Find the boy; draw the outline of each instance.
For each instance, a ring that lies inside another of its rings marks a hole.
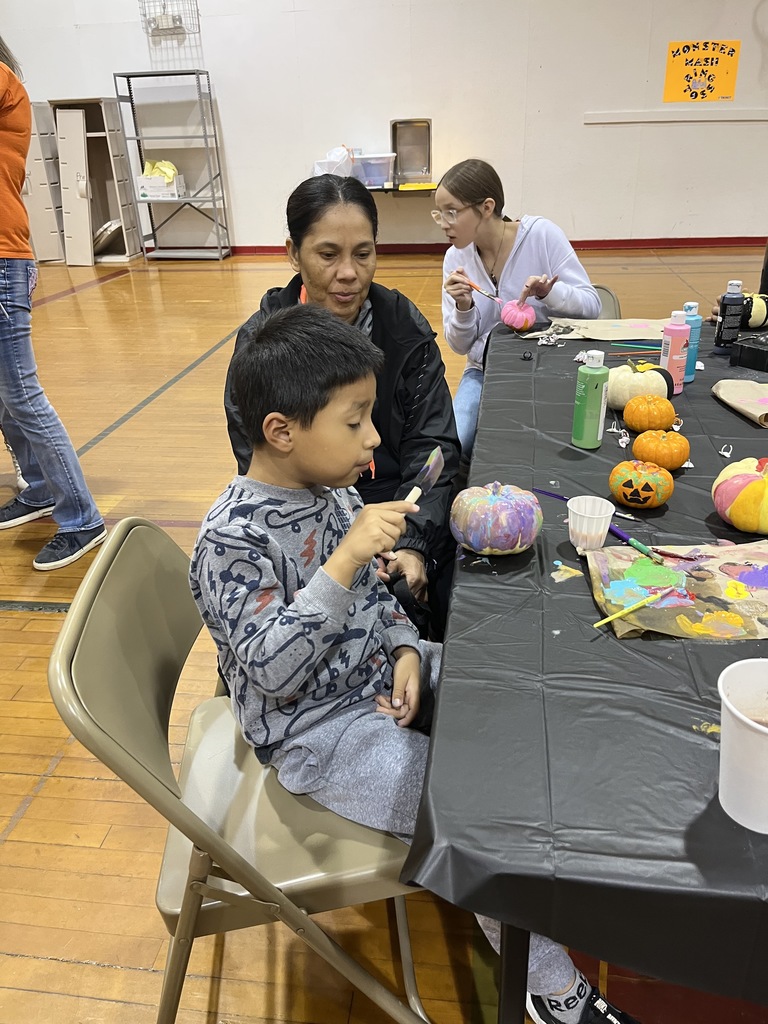
[[[193,554],[190,576],[193,595],[217,646],[219,666],[242,730],[263,763],[272,765],[288,791],[309,794],[321,804],[352,820],[411,839],[424,778],[428,738],[415,728],[422,692],[430,696],[436,686],[441,647],[424,641],[377,576],[377,555],[387,556],[405,528],[405,515],[418,515],[418,506],[401,500],[363,506],[352,486],[371,460],[379,439],[371,421],[382,352],[358,330],[318,306],[294,306],[274,314],[242,344],[232,365],[232,381],[241,418],[254,448],[248,475],[236,477],[207,514]],[[538,1024],[636,1024],[633,1019],[610,1007],[576,970],[564,950],[549,939],[531,935],[529,986],[529,1011]]]

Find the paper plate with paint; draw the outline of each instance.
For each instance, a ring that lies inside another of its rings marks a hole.
[[[587,561],[595,599],[606,617],[666,588],[674,588],[668,595],[610,624],[619,637],[636,636],[648,631],[694,640],[713,641],[768,638],[768,540],[740,545],[726,546],[712,545],[665,547],[664,564],[659,564],[626,546],[611,546],[587,553]],[[674,559],[675,553],[686,556],[686,561]]]

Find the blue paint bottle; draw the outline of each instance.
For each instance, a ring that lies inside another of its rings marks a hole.
[[[689,344],[684,377],[684,383],[691,383],[695,377],[695,365],[697,360],[701,329],[704,318],[698,314],[698,302],[688,301],[683,304],[683,309],[686,314],[685,322],[690,328]]]

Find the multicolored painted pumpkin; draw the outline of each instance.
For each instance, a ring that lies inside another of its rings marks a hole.
[[[623,418],[627,428],[639,433],[648,430],[667,430],[671,428],[676,418],[676,412],[671,402],[667,399],[657,395],[643,394],[630,399],[624,407]]]
[[[494,482],[481,487],[471,487],[459,492],[452,505],[450,516],[450,528],[454,538],[465,548],[481,555],[498,555],[519,553],[531,547],[541,531],[543,516],[538,500],[535,495],[516,486]]]
[[[643,361],[635,364],[630,358],[626,365],[614,367],[609,370],[607,402],[609,408],[622,411],[631,398],[641,395],[652,394],[669,399],[673,396],[674,383],[671,373],[662,367]]]
[[[716,511],[724,521],[745,532],[768,534],[768,458],[746,458],[728,466],[717,476],[712,488],[712,496]]]
[[[501,311],[501,318],[503,323],[507,326],[518,331],[525,331],[531,328],[535,322],[535,311],[532,306],[526,303],[521,304],[516,300],[511,300],[506,302]]]
[[[688,440],[680,433],[673,431],[648,430],[638,435],[633,444],[632,451],[633,456],[640,461],[651,462],[668,470],[677,470],[690,458],[690,445]]]
[[[627,460],[616,465],[609,475],[609,487],[612,494],[621,504],[635,508],[655,508],[665,503],[674,491],[674,480],[669,472],[656,464],[637,460]]]

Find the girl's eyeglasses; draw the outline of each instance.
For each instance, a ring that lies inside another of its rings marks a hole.
[[[459,214],[464,210],[470,208],[469,205],[457,209],[452,208],[444,211],[441,211],[436,209],[431,211],[431,215],[433,219],[438,225],[443,224],[451,226],[456,224]]]

